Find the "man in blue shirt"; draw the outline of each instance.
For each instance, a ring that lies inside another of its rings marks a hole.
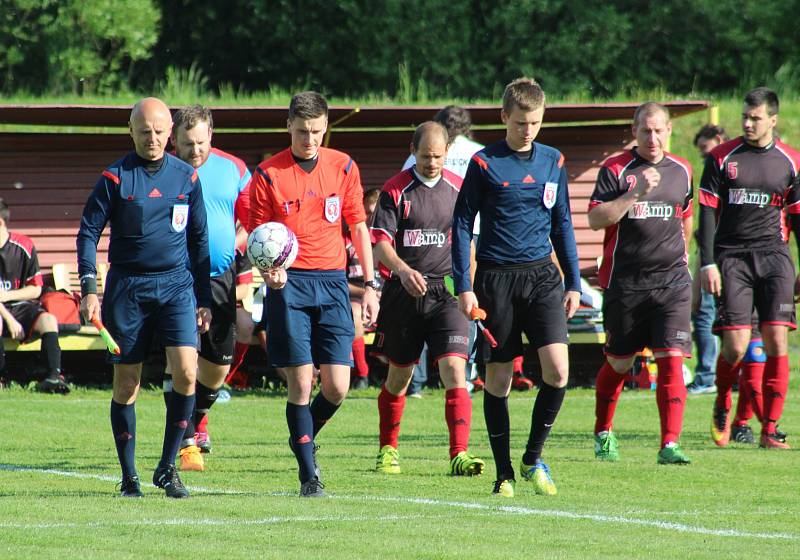
[[[524,479],[532,482],[537,494],[554,495],[556,491],[548,466],[541,461],[542,448],[562,404],[568,379],[567,320],[579,307],[580,287],[578,259],[569,205],[564,157],[554,148],[534,142],[542,124],[545,96],[540,86],[531,78],[518,78],[505,88],[501,117],[506,127],[506,139],[477,152],[471,161],[455,207],[452,233],[453,276],[461,310],[468,316],[479,304],[488,314],[485,323],[499,344],[489,352],[484,400],[484,413],[497,472],[493,493],[505,497],[514,497],[515,477],[510,457],[510,431],[507,401],[513,374],[513,358],[522,354],[522,331],[537,350],[542,369],[542,380],[533,411],[529,439],[520,467]],[[479,211],[481,216],[481,232],[477,248],[477,269],[473,286],[470,280],[469,257],[474,218]],[[551,255],[553,248],[564,273],[564,285]]]
[[[82,295],[81,309],[87,319],[100,315],[101,307],[96,291],[96,260],[97,244],[106,225],[110,224],[109,260],[111,265],[107,279],[102,308],[102,320],[121,348],[121,354],[110,356],[114,366],[111,424],[122,472],[121,496],[141,498],[142,494],[135,464],[136,420],[134,406],[140,383],[142,364],[154,335],[158,335],[174,368],[172,397],[167,404],[167,418],[161,458],[153,477],[153,484],[164,489],[169,498],[186,498],[189,494],[178,475],[173,461],[194,406],[197,359],[197,333],[209,330],[211,295],[206,216],[200,181],[191,166],[164,152],[173,124],[167,105],[155,98],[146,98],[134,105],[128,126],[136,149],[104,170],[85,206],[77,239],[78,261]]]
[[[201,336],[198,364],[195,411],[187,426],[180,450],[180,470],[203,471],[204,463],[201,452],[210,452],[211,443],[207,430],[198,428],[211,407],[216,402],[219,391],[228,373],[234,355],[236,312],[236,291],[235,256],[236,246],[246,243],[247,234],[242,226],[237,227],[237,218],[240,223],[248,221],[250,173],[242,160],[221,150],[212,147],[213,119],[210,109],[197,105],[192,105],[175,112],[172,134],[172,143],[179,158],[195,168],[203,186],[203,196],[208,226],[212,297],[212,319],[209,330]],[[164,394],[167,399],[172,389],[171,372],[172,364],[168,362],[164,382]]]

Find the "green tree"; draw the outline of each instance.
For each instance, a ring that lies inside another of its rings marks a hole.
[[[108,94],[121,89],[127,89],[133,62],[150,58],[152,49],[158,38],[160,11],[150,0],[2,0],[0,44],[0,73],[3,77],[2,87],[6,90],[25,89],[40,91]]]

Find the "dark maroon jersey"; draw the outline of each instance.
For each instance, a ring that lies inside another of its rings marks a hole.
[[[707,158],[700,186],[699,200],[702,205],[717,209],[717,226],[714,243],[715,252],[727,249],[759,249],[780,246],[785,243],[784,218],[783,211],[786,207],[789,213],[800,214],[800,189],[798,185],[798,169],[800,165],[800,153],[778,140],[763,148],[752,147],[740,137],[716,147]]]
[[[635,203],[617,224],[605,228],[604,252],[599,274],[601,287],[606,288],[639,291],[691,282],[687,264],[683,219],[692,214],[692,169],[686,160],[666,152],[660,162],[653,164],[639,157],[633,149],[620,155],[611,157],[603,163],[590,202],[589,209],[618,198],[644,180],[643,172],[650,167],[656,168],[661,177],[659,185]]]
[[[429,278],[442,278],[451,273],[451,232],[454,208],[462,180],[457,175],[445,170],[437,183],[431,187],[419,180],[410,168],[397,174],[384,184],[375,212],[371,229],[375,243],[385,240],[391,243],[400,258],[412,268]],[[389,271],[381,264],[381,273],[388,277]]]
[[[10,232],[8,240],[0,250],[0,289],[4,291],[19,289],[26,286],[43,286],[43,281],[39,266],[37,254],[31,239],[21,234]]]

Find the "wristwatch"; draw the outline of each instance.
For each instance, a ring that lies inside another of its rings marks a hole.
[[[365,281],[364,284],[365,288],[369,287],[376,291],[377,293],[378,289],[379,291],[380,285],[377,280],[373,279],[371,280]]]

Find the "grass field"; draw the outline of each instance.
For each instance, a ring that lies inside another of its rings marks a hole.
[[[773,452],[738,445],[717,449],[707,435],[713,396],[690,396],[682,444],[695,462],[687,467],[656,466],[658,422],[653,392],[625,391],[615,427],[620,436],[622,462],[613,464],[595,462],[592,448],[593,391],[571,389],[545,452],[560,492],[556,497],[537,496],[520,480],[514,500],[489,497],[494,474],[482,414],[482,395],[475,395],[472,450],[487,460],[488,473],[470,480],[446,476],[447,442],[441,390],[408,401],[400,445],[403,474],[392,477],[372,472],[377,445],[376,390],[354,393],[318,438],[320,463],[329,498],[315,501],[297,499],[296,465],[287,448],[283,395],[244,395],[214,408],[210,422],[215,452],[206,458],[207,471],[182,476],[193,493],[189,500],[173,501],[148,484],[143,500],[124,500],[114,496],[118,472],[108,420],[109,391],[78,389],[66,397],[40,395],[15,387],[0,392],[0,558],[328,558],[675,558],[800,558],[800,526],[797,520],[797,451]],[[148,481],[159,456],[164,404],[158,391],[145,391],[138,401],[138,467],[143,480]],[[513,458],[517,463],[525,442],[534,393],[514,393],[511,400]],[[800,395],[795,377],[782,426],[790,435],[800,433]]]

